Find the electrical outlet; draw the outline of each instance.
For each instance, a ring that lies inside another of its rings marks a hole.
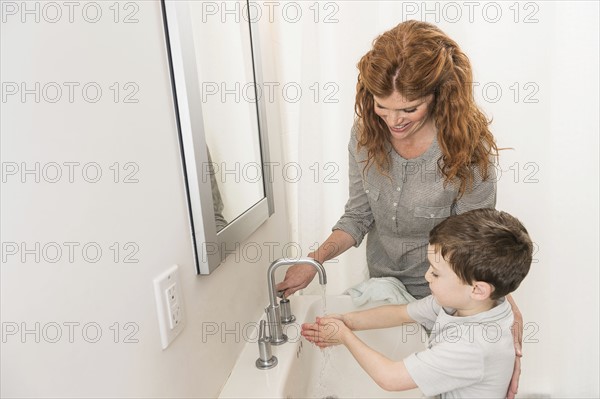
[[[181,315],[182,315],[179,295],[176,281],[167,288],[165,292],[166,297],[168,306],[167,307],[167,315],[169,322],[169,328],[172,330],[176,328],[181,322]]]
[[[162,274],[154,279],[154,285],[162,348],[165,350],[168,346],[182,330],[185,324],[185,317],[181,292],[181,285],[179,279],[178,266],[174,265]]]

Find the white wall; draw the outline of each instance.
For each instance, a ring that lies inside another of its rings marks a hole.
[[[34,96],[7,95],[1,105],[2,207],[3,260],[1,270],[1,318],[3,330],[0,383],[1,397],[215,397],[224,383],[244,342],[245,324],[256,321],[268,300],[266,290],[266,269],[271,259],[266,246],[260,259],[253,261],[255,254],[242,248],[256,248],[257,243],[288,239],[284,196],[275,195],[275,213],[245,244],[210,276],[196,276],[193,262],[185,196],[160,6],[158,1],[129,2],[140,9],[120,5],[119,23],[114,22],[113,2],[96,2],[103,15],[97,23],[86,22],[81,13],[87,2],[81,2],[69,23],[67,6],[62,6],[63,18],[55,24],[28,14],[21,23],[21,2],[15,2],[19,12],[15,17],[3,12],[1,39],[1,75],[5,95],[14,83],[26,82],[28,88],[55,82],[64,89],[62,100],[55,103],[47,101],[56,97],[51,84],[36,104]],[[166,351],[161,349],[152,280],[172,264],[179,264],[188,325]],[[102,97],[93,104],[82,98],[81,88],[90,81],[102,88]],[[277,120],[273,119],[269,125],[272,160],[278,160],[279,145]],[[23,261],[11,243],[33,250],[39,242],[39,261],[30,253]],[[87,243],[91,243],[88,259],[95,257],[94,246],[102,249],[101,258],[94,264],[84,258],[81,249]],[[138,103],[125,103],[123,96],[133,91],[123,85],[132,81],[139,90],[132,96]],[[95,338],[95,328],[82,335],[85,324],[101,327],[102,334],[97,343],[86,342]],[[38,162],[40,166],[39,184],[33,175],[22,174],[22,165],[32,170]],[[66,82],[78,82],[73,102],[69,102]],[[118,81],[122,96],[115,104],[110,86]],[[66,162],[80,162],[70,183]],[[94,161],[103,174],[96,184],[84,180],[95,178]],[[117,161],[121,170],[116,184],[111,166]],[[113,260],[113,242],[120,243],[119,260]],[[124,257],[137,247],[133,263],[124,263]],[[56,164],[60,165],[63,177],[54,184]],[[40,335],[22,333],[23,327],[34,331],[38,322]],[[74,259],[70,261],[66,242],[75,248]],[[56,246],[63,249],[62,257],[54,264]],[[139,182],[123,183],[130,171]],[[137,19],[138,23],[122,23],[127,14]],[[29,10],[37,4],[42,12],[46,3],[28,2]],[[281,179],[275,179],[275,192],[282,192]],[[88,19],[95,18],[94,7],[86,9]],[[55,18],[54,10],[46,7],[47,19]],[[206,333],[216,326],[220,329],[214,336]],[[74,335],[69,339],[69,325],[74,326]],[[62,337],[56,339],[57,326],[61,327]],[[15,335],[9,334],[15,326],[20,329]],[[272,116],[278,113],[277,109],[267,109]],[[281,255],[281,248],[275,248],[274,256]],[[221,330],[235,331],[222,337]],[[136,169],[124,167],[130,161]],[[20,170],[11,175],[13,165]],[[82,176],[82,166],[89,166]]]
[[[508,27],[498,32],[505,40],[498,40],[491,28],[489,33],[482,30],[468,41],[481,82],[498,81],[504,87],[518,81],[520,86],[519,101],[515,102],[515,91],[505,90],[502,100],[486,107],[494,118],[493,128],[501,146],[515,148],[503,152],[501,156],[503,175],[498,184],[498,208],[516,214],[527,227],[537,247],[530,273],[514,296],[524,316],[525,330],[523,367],[520,391],[523,396],[543,393],[553,397],[596,397],[600,396],[599,377],[599,291],[598,180],[599,82],[598,3],[580,2],[541,2],[535,24]],[[533,87],[540,90],[530,98],[537,103],[527,103],[525,95],[533,93]],[[525,87],[528,82],[536,86]]]

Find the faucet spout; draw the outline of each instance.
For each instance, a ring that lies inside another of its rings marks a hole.
[[[327,278],[325,270],[322,264],[312,258],[300,258],[296,259],[282,258],[275,260],[269,267],[268,272],[268,286],[270,305],[274,307],[277,303],[276,297],[277,295],[275,288],[275,271],[278,267],[299,264],[311,264],[317,271],[320,284],[323,285],[327,283]]]
[[[270,332],[270,342],[274,345],[279,345],[287,341],[287,336],[283,332],[281,320],[280,306],[277,301],[277,297],[275,281],[275,270],[282,266],[286,266],[306,263],[315,267],[319,276],[319,281],[322,286],[327,283],[326,273],[324,267],[317,261],[311,258],[301,258],[295,259],[281,258],[275,261],[268,267],[268,288],[270,304],[265,310],[267,314]]]

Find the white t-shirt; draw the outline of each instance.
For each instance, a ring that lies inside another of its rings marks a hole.
[[[420,300],[408,304],[407,310],[410,317],[422,325],[431,332],[426,350],[411,355],[404,359],[405,366],[415,382],[425,395],[430,396],[441,394],[442,398],[505,398],[514,367],[515,352],[511,330],[514,317],[509,303],[503,298],[498,301],[496,306],[488,311],[466,317],[453,316],[454,310],[441,307],[431,295]]]

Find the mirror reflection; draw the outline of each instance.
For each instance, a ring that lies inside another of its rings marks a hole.
[[[256,99],[250,30],[249,23],[242,18],[207,18],[203,13],[203,2],[191,1],[190,8],[193,31],[203,122],[209,162],[203,169],[210,178],[212,189],[217,232],[265,197],[263,181]],[[238,9],[242,9],[245,2],[238,2]]]

